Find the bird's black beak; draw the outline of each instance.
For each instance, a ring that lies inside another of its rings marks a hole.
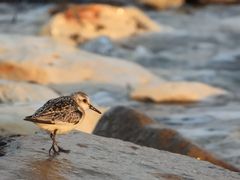
[[[90,109],[100,114],[102,114],[100,111],[90,104],[89,105],[89,109]]]

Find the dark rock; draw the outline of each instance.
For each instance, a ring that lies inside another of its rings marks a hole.
[[[193,143],[189,140],[185,138],[175,130],[168,128],[160,124],[155,124],[153,120],[141,113],[129,108],[121,106],[116,106],[118,107],[113,108],[103,115],[99,121],[93,133],[102,136],[116,138],[132,142],[137,144],[171,152],[190,156],[200,160],[208,161],[216,165],[221,166],[227,169],[234,171],[240,172],[239,169],[221,160],[209,152],[201,148]]]

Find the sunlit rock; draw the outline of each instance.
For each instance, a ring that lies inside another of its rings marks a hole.
[[[43,84],[56,83],[66,83],[85,82],[105,83],[123,86],[133,86],[150,83],[159,79],[149,71],[145,69],[141,66],[135,63],[120,59],[101,56],[84,51],[79,50],[76,48],[57,43],[51,39],[31,36],[4,35],[0,35],[0,78],[15,80],[29,81]],[[22,43],[15,43],[20,42]]]
[[[58,97],[58,94],[54,91],[47,87],[41,85],[30,83],[24,82],[20,82],[5,80],[0,80],[0,102],[4,103],[8,103],[13,102],[13,103],[20,102],[42,101],[57,97]]]
[[[144,86],[140,86],[133,90],[131,94],[131,98],[141,101],[151,101],[161,103],[161,102],[174,103],[186,103],[197,102],[207,100],[210,98],[222,95],[226,95],[227,93],[225,90],[215,87],[203,83],[197,82],[191,82],[184,81],[180,82],[166,82]]]
[[[67,8],[64,12],[56,14],[48,23],[46,26],[44,26],[42,34],[49,35],[55,38],[60,39],[68,39],[72,40],[77,43],[83,42],[99,36],[107,36],[113,39],[118,39],[147,32],[155,31],[159,31],[161,30],[160,26],[149,18],[141,11],[136,8],[132,7],[117,7],[108,5],[94,4],[89,4],[85,5],[72,5]]]
[[[173,8],[177,8],[181,6],[185,3],[185,0],[138,0],[136,1],[140,1],[139,2],[152,7],[156,9],[164,9]]]

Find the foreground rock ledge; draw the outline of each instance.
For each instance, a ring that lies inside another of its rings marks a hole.
[[[220,168],[209,163],[200,161],[184,156],[141,146],[119,140],[80,133],[73,133],[58,138],[62,146],[71,149],[71,154],[62,154],[53,158],[49,158],[47,153],[50,143],[46,135],[38,134],[34,136],[30,136],[14,137],[6,146],[3,142],[4,147],[0,147],[6,154],[1,157],[1,167],[0,171],[1,175],[1,179],[36,179],[68,179],[125,179],[141,179],[145,180],[168,179],[200,179],[209,180],[211,179],[226,180],[240,179],[240,174]]]

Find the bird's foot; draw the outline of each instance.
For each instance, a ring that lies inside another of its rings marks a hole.
[[[69,153],[70,153],[70,150],[67,150],[62,148],[58,146],[57,145],[58,149],[58,152]]]
[[[49,150],[49,156],[50,156],[54,155],[52,156],[57,155],[59,154],[59,150],[56,150],[55,145],[54,147],[54,143]],[[54,154],[51,153],[52,151],[53,153]]]

